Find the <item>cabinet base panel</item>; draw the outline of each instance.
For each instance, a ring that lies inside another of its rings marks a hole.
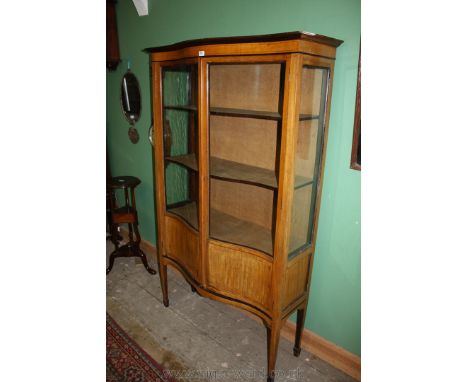
[[[164,256],[162,259],[163,264],[168,265],[172,268],[178,271],[191,286],[191,287],[195,289],[198,294],[203,297],[229,304],[236,307],[247,311],[255,315],[260,318],[268,328],[271,324],[271,318],[269,314],[261,310],[254,306],[239,300],[229,297],[230,296],[225,296],[218,292],[206,289],[190,276],[189,272],[179,263],[175,260]]]

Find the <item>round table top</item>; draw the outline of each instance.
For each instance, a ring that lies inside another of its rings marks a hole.
[[[136,177],[132,176],[119,176],[115,177],[112,177],[110,182],[107,182],[107,186],[108,186],[114,189],[131,187],[131,188],[135,187],[141,183],[140,179]]]

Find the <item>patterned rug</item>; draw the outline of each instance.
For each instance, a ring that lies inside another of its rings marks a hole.
[[[106,382],[175,382],[175,379],[171,378],[166,371],[165,373],[164,368],[155,361],[129,337],[119,325],[114,321],[110,315],[106,313]]]

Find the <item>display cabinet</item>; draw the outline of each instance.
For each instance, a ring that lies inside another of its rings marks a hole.
[[[297,310],[297,327],[294,354],[298,357],[308,299],[320,203],[335,53],[342,41],[310,33],[291,32],[271,35],[207,39],[188,41],[168,46],[147,49],[151,56],[154,126],[155,186],[158,235],[158,259],[164,303],[168,307],[167,265],[176,268],[200,295],[224,302],[249,311],[262,319],[267,329],[268,347],[268,379],[273,381],[280,330],[285,320]]]

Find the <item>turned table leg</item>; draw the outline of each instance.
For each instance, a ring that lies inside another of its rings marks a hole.
[[[115,249],[109,257],[109,265],[106,271],[107,275],[112,269],[116,257],[139,257],[148,272],[153,275],[157,272],[149,266],[145,253],[140,248],[141,239],[138,227],[138,217],[135,196],[135,189],[141,182],[138,178],[131,176],[121,176],[108,179],[107,185],[108,190],[111,194],[110,201],[110,208],[109,212],[111,229],[111,239],[115,247]],[[128,224],[129,235],[128,241],[124,246],[119,246],[117,228],[120,224]],[[119,189],[123,190],[125,197],[125,205],[117,208],[114,191]]]

